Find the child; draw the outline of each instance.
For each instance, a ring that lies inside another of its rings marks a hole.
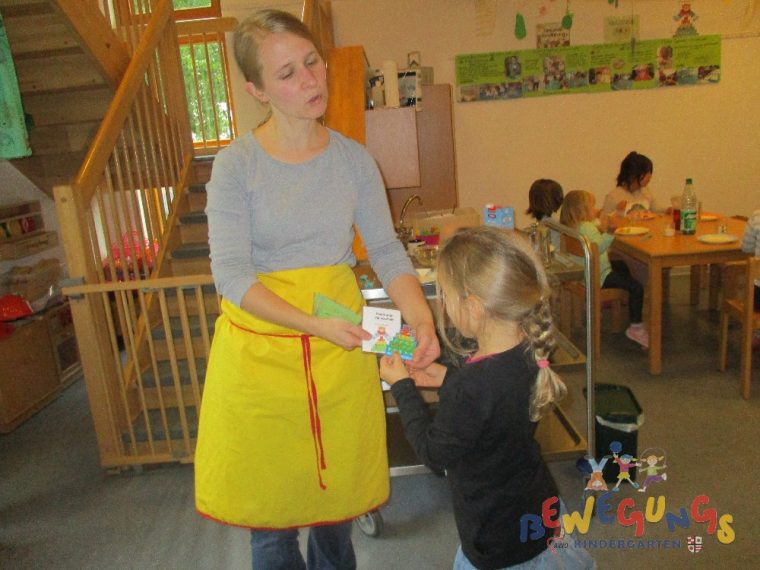
[[[600,214],[605,217],[615,213],[619,216],[625,216],[631,209],[640,209],[646,211],[666,211],[667,208],[657,202],[653,193],[648,186],[651,180],[653,172],[653,162],[646,156],[633,151],[622,160],[616,183],[616,188],[607,194]]]
[[[540,222],[544,217],[550,217],[561,208],[563,200],[563,189],[559,183],[550,179],[539,179],[534,181],[529,190],[529,207],[525,213],[531,215],[535,220]]]
[[[602,288],[620,288],[629,292],[629,319],[630,323],[625,333],[628,338],[636,342],[646,349],[649,345],[648,331],[642,325],[642,313],[644,292],[643,287],[631,274],[625,262],[618,260],[610,261],[607,251],[614,238],[612,234],[602,234],[594,223],[598,213],[595,209],[595,198],[591,193],[580,190],[570,191],[565,197],[560,218],[561,223],[577,230],[582,235],[598,245],[601,283]]]
[[[453,568],[457,569],[513,567],[529,561],[536,567],[587,568],[594,564],[587,552],[572,545],[547,551],[547,535],[539,540],[520,541],[520,518],[528,513],[540,515],[543,501],[557,496],[557,489],[534,438],[536,423],[565,394],[566,388],[547,361],[555,344],[549,302],[550,288],[545,269],[527,241],[519,235],[484,226],[458,231],[440,250],[438,265],[438,283],[445,314],[458,332],[452,336],[443,315],[437,323],[445,343],[458,354],[469,356],[461,368],[449,369],[438,363],[408,372],[398,354],[380,359],[380,376],[392,386],[407,438],[421,460],[433,470],[446,470],[452,489],[455,519],[461,542]],[[415,386],[440,387],[438,411],[432,419]],[[478,341],[475,351],[463,348],[463,337]]]
[[[534,218],[538,222],[545,218],[553,216],[560,208],[562,204],[564,195],[562,187],[558,182],[550,179],[539,179],[534,181],[529,190],[529,206],[525,213]],[[555,231],[551,231],[551,243],[557,251],[560,245],[560,234]]]

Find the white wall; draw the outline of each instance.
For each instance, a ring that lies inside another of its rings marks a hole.
[[[721,82],[717,85],[596,94],[565,95],[532,99],[453,104],[460,205],[480,207],[488,201],[514,206],[520,215],[527,206],[527,191],[534,178],[555,177],[566,190],[585,188],[601,199],[614,184],[620,162],[631,149],[648,155],[656,165],[652,187],[665,197],[681,191],[684,177],[691,176],[706,210],[746,214],[760,205],[758,155],[760,144],[760,120],[756,100],[760,84],[760,68],[755,59],[760,50],[760,16],[754,14],[752,0],[734,0],[730,3],[714,0],[691,3],[699,18],[694,22],[700,33],[723,33]],[[363,45],[371,65],[379,67],[384,59],[395,59],[402,67],[409,51],[420,51],[423,65],[434,67],[436,82],[455,84],[454,57],[459,54],[535,48],[535,23],[561,21],[567,2],[495,0],[495,24],[492,33],[479,36],[475,0],[332,0],[336,45]],[[678,3],[666,0],[620,0],[618,9],[602,0],[573,0],[569,5],[575,16],[571,36],[573,45],[602,43],[604,17],[639,14],[641,39],[668,37],[673,34]],[[274,7],[300,13],[300,1],[222,0],[224,14],[241,18],[258,7]],[[518,3],[524,13],[528,36],[520,42],[514,35],[515,10]],[[549,10],[544,17],[537,14],[543,5]]]

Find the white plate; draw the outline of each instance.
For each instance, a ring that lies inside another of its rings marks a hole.
[[[699,221],[705,222],[710,221],[715,221],[719,218],[718,217],[717,215],[709,214],[702,214],[699,219]]]
[[[705,234],[697,237],[697,240],[704,243],[713,244],[722,244],[731,243],[737,241],[738,237],[731,234]]]
[[[640,226],[628,226],[626,227],[617,228],[614,233],[617,235],[629,236],[641,235],[650,232],[649,228]]]

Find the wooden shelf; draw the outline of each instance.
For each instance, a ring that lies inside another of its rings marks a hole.
[[[44,231],[44,222],[39,201],[30,201],[7,205],[0,207],[0,261],[17,259],[31,255],[55,246],[58,242],[57,232]]]

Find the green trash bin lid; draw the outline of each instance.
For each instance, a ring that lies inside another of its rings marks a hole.
[[[621,385],[600,383],[595,385],[595,413],[598,418],[614,424],[635,424],[639,426],[643,423],[643,411],[630,388]],[[587,389],[584,388],[584,397]]]

